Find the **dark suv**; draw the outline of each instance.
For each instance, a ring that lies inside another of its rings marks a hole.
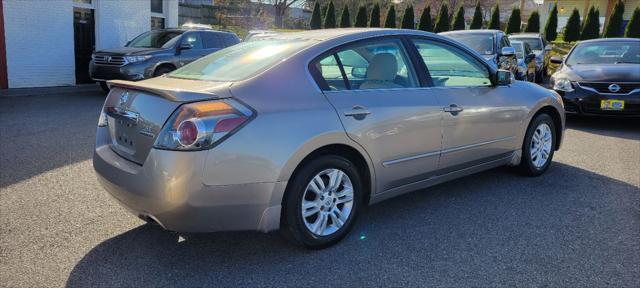
[[[518,66],[515,49],[511,45],[509,39],[505,33],[499,30],[490,30],[485,29],[481,30],[463,30],[438,33],[455,40],[463,44],[476,51],[492,65],[497,68],[511,71],[518,81],[523,79],[518,76],[522,76],[518,72]]]
[[[207,29],[177,28],[169,28],[149,31],[138,36],[127,43],[125,47],[101,50],[93,53],[89,68],[91,78],[100,84],[102,88],[109,91],[105,81],[115,79],[130,80],[135,81],[162,75],[178,68],[204,56],[226,47],[234,45],[240,42],[238,36],[233,33]]]

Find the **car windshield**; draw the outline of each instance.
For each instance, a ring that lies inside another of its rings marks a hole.
[[[299,39],[291,40],[264,40],[245,42],[226,48],[202,58],[178,69],[168,75],[169,77],[200,80],[221,81],[236,81],[248,78],[265,70],[298,51],[312,44],[314,40],[303,40]]]
[[[479,53],[483,55],[492,55],[494,52],[494,38],[492,34],[485,33],[473,34],[461,34],[454,33],[452,34],[445,34],[446,36],[458,41],[468,46]]]
[[[508,37],[512,40],[515,40],[523,42],[528,43],[532,50],[543,50],[543,46],[542,42],[540,38],[530,37],[532,38],[516,37]]]
[[[132,40],[126,47],[143,48],[165,48],[172,47],[182,33],[183,32],[177,31],[150,31],[140,35]]]
[[[567,65],[586,64],[640,64],[640,45],[636,42],[630,42],[620,41],[618,42],[597,42],[578,44],[568,57],[566,61]]]
[[[515,47],[516,53],[516,55],[518,59],[524,59],[523,43],[521,42],[516,42],[512,41],[511,44],[514,49]]]

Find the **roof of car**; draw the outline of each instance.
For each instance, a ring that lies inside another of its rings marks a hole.
[[[336,29],[332,29],[310,30],[295,32],[278,33],[267,38],[284,39],[305,39],[322,41],[344,36],[359,34],[360,33],[390,30],[401,30],[399,29],[368,28],[340,28]]]
[[[210,32],[221,33],[235,34],[234,32],[228,31],[218,30],[203,28],[192,27],[188,28],[183,28],[179,27],[181,28],[172,28],[154,29],[157,31],[173,31],[182,33],[190,31]]]
[[[629,42],[631,41],[636,42],[640,42],[640,39],[636,38],[597,38],[599,39],[595,39],[580,41],[580,43],[584,43],[603,42],[622,42],[620,41]]]
[[[473,29],[469,30],[460,30],[444,32],[438,33],[442,35],[459,34],[485,34],[483,33],[490,34],[503,33],[502,31],[493,29]]]
[[[525,32],[523,33],[509,34],[509,37],[514,37],[516,38],[521,36],[524,37],[541,37],[542,34],[541,33],[529,32]]]

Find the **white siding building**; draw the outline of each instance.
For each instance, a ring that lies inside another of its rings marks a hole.
[[[123,46],[134,37],[153,28],[178,26],[178,0],[0,0],[4,20],[0,19],[0,28],[4,28],[4,37],[6,68],[0,67],[0,76],[6,76],[8,88],[64,86],[88,82],[88,63],[92,51],[108,48]]]

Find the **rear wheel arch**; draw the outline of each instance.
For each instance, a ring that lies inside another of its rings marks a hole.
[[[334,155],[344,157],[355,165],[358,172],[363,183],[361,183],[364,191],[363,200],[365,205],[369,203],[370,198],[373,185],[373,171],[364,155],[357,149],[349,145],[340,143],[326,145],[318,148],[317,148],[305,156],[296,166],[289,178],[293,177],[298,171],[308,163],[322,156],[329,155]],[[289,187],[289,183],[285,190],[285,194]],[[281,199],[284,201],[285,197]]]

